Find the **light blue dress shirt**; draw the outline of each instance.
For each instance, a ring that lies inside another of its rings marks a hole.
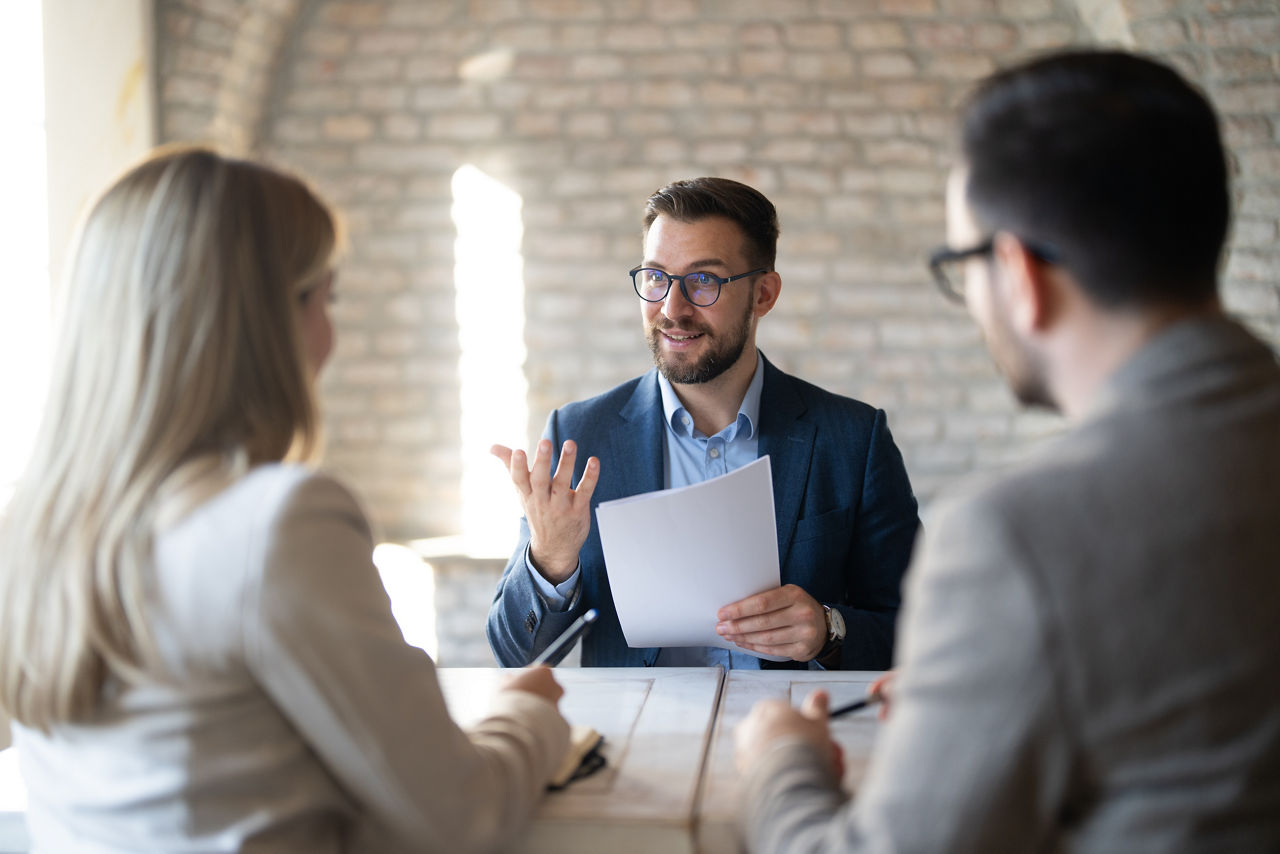
[[[669,381],[659,373],[658,379],[663,405],[666,428],[664,446],[664,484],[667,489],[695,484],[726,473],[756,460],[759,442],[757,432],[763,377],[762,358],[758,351],[755,372],[742,401],[735,421],[713,436],[707,436],[694,428],[692,417],[682,405]],[[655,666],[699,666],[720,665],[728,669],[759,669],[760,659],[746,653],[711,647],[676,647],[661,649]],[[572,605],[579,591],[580,567],[570,578],[554,586],[531,566],[527,547],[524,561],[539,593],[550,610],[563,611]]]

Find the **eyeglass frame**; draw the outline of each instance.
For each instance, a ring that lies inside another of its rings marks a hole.
[[[647,302],[654,303],[660,303],[666,300],[670,293],[672,283],[678,281],[682,296],[692,305],[702,308],[710,307],[717,302],[722,292],[723,285],[751,276],[771,272],[766,268],[761,268],[748,272],[724,278],[705,271],[697,271],[682,275],[674,275],[655,267],[647,267],[642,265],[632,269],[629,273],[633,283],[633,289],[638,297]],[[717,282],[716,296],[709,303],[701,304],[693,301],[685,284],[686,277],[697,275],[707,276]],[[636,275],[643,270],[652,270],[666,276],[667,286],[660,298],[651,299],[642,295]]]
[[[967,304],[963,288],[957,288],[951,281],[944,269],[944,265],[966,260],[972,257],[989,255],[993,252],[995,243],[995,234],[978,243],[965,249],[954,249],[945,245],[937,247],[930,253],[928,264],[936,286],[945,298],[960,305]],[[1020,238],[1016,238],[1032,255],[1046,263],[1055,265],[1059,263],[1057,250],[1045,244],[1029,242]]]

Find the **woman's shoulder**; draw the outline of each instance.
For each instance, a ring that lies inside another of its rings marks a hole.
[[[225,484],[157,537],[155,544],[155,579],[162,602],[186,620],[238,623],[245,618],[247,605],[263,597],[264,586],[296,586],[339,555],[345,561],[347,552],[364,552],[366,561],[372,548],[368,523],[356,499],[336,478],[308,467],[294,464],[269,464],[255,467]]]
[[[349,505],[358,509],[359,504],[352,492],[332,475],[308,466],[294,463],[270,463],[257,466],[230,481],[196,509],[195,513],[227,514],[236,515],[251,510],[255,521],[270,522],[298,509],[299,505]]]
[[[333,476],[303,465],[287,463],[271,463],[257,466],[240,475],[206,487],[196,504],[175,523],[161,531],[157,544],[161,552],[218,553],[241,564],[258,562],[252,557],[291,532],[305,536],[332,521],[339,520],[367,530],[364,513],[354,495]]]
[[[256,507],[256,515],[278,535],[284,530],[302,528],[312,534],[337,522],[345,527],[352,525],[367,533],[368,523],[362,506],[352,491],[333,475],[299,464],[280,463],[258,466],[244,477],[242,486],[245,495]]]

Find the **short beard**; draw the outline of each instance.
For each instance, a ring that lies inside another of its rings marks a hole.
[[[729,330],[730,337],[726,339],[723,346],[710,349],[701,359],[691,365],[673,365],[663,358],[661,350],[661,326],[654,324],[647,331],[647,341],[657,369],[672,384],[692,385],[710,382],[720,376],[737,362],[744,352],[750,334],[754,300],[748,302],[746,309],[738,325]],[[697,330],[706,336],[712,334],[704,328]]]
[[[1041,408],[1058,413],[1061,409],[1050,393],[1045,377],[1045,370],[1042,362],[1024,351],[1024,362],[1018,374],[1007,374],[1006,379],[1016,399],[1024,406],[1032,408]]]
[[[1047,380],[1047,368],[1042,357],[1017,337],[1008,319],[1005,307],[1002,302],[993,306],[992,328],[983,330],[983,336],[992,359],[1013,395],[1022,406],[1059,411],[1058,405],[1051,394]]]

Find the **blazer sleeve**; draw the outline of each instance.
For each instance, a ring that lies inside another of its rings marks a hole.
[[[841,650],[840,669],[879,670],[892,667],[896,623],[901,601],[902,584],[919,529],[918,507],[901,454],[892,437],[884,411],[876,409],[871,431],[847,567],[845,571],[846,593],[844,601],[832,605],[840,610],[846,624],[846,636]]]
[[[521,667],[527,665],[565,630],[584,609],[580,596],[575,597],[569,608],[561,612],[551,610],[537,590],[530,574],[533,570],[525,559],[531,535],[527,520],[521,517],[518,541],[513,554],[502,574],[487,619],[486,634],[496,659],[503,667]],[[553,451],[551,470],[556,471],[563,439],[559,427],[558,412],[552,411],[542,437],[551,440]],[[583,578],[589,571],[583,566]]]
[[[1048,850],[1069,784],[1072,754],[1053,666],[1056,644],[1050,616],[1040,606],[1017,533],[993,511],[980,507],[956,507],[940,511],[935,534],[922,539],[923,552],[909,577],[898,682],[893,710],[878,737],[866,779],[851,803],[843,803],[817,755],[787,744],[764,756],[749,778],[743,814],[753,852],[775,854],[786,852],[929,851],[971,852]]]
[[[568,745],[568,725],[550,702],[523,692],[499,692],[491,716],[466,733],[450,719],[430,656],[404,641],[371,557],[372,543],[367,522],[351,495],[331,478],[311,476],[301,480],[285,498],[262,546],[261,586],[246,593],[245,649],[255,677],[340,783],[379,828],[410,850],[430,838],[443,850],[473,852],[493,850],[523,828]]]

